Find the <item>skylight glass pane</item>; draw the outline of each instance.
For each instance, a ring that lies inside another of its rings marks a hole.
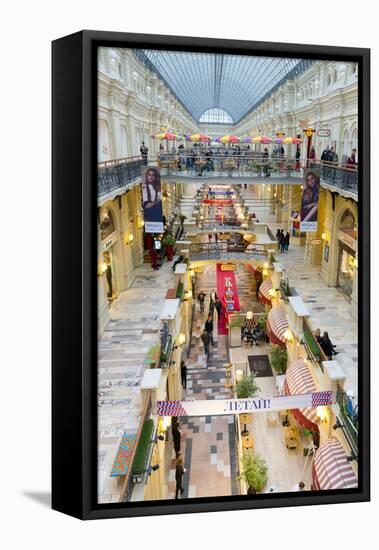
[[[229,115],[233,123],[236,123],[287,79],[303,71],[311,65],[314,61],[285,58],[248,56],[202,53],[151,50],[133,50],[138,58],[163,79],[177,98],[197,122],[208,110],[219,109]]]

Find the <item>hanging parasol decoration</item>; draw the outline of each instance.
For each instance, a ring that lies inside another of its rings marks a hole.
[[[226,135],[222,137],[221,136],[220,141],[222,143],[238,143],[240,142],[240,138],[234,135]]]
[[[176,135],[178,134],[167,132],[163,132],[165,133],[160,133],[152,135],[153,138],[156,139],[169,141],[176,140],[178,136]]]
[[[250,143],[252,142],[252,138],[250,136],[246,136],[242,138],[241,137],[241,142],[246,143]]]
[[[283,141],[284,144],[298,144],[302,142],[303,140],[299,138],[295,137],[286,137]]]
[[[259,143],[268,144],[272,142],[272,139],[266,136],[257,136],[252,139],[253,144],[254,143]]]
[[[213,141],[216,143],[220,143],[221,138],[219,137],[215,137]]]
[[[287,142],[283,139],[285,138],[279,137],[278,137],[274,139],[274,142],[278,144],[287,143],[289,142],[287,140]],[[286,139],[288,139],[287,137]]]
[[[201,134],[194,134],[190,136],[189,137],[191,142],[209,142],[211,141],[211,137],[205,134],[199,133]]]

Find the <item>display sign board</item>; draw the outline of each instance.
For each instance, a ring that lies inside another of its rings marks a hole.
[[[330,135],[330,129],[320,129],[316,131],[318,132],[317,133],[318,137],[329,137]]]
[[[164,229],[163,224],[162,197],[160,174],[159,168],[149,166],[141,171],[142,181],[141,187],[142,197],[142,205],[144,213],[144,225],[146,233],[162,233]]]
[[[320,187],[320,172],[319,167],[312,167],[304,170],[304,180],[300,216],[300,231],[307,232],[313,231],[313,232],[317,231],[318,208]]]
[[[222,264],[220,269],[222,270],[220,271],[235,271],[236,267],[235,264]]]
[[[316,246],[316,245],[320,245],[322,241],[320,240],[322,239],[312,239],[310,242],[310,244]]]
[[[332,390],[323,391],[298,395],[286,396],[273,396],[242,399],[230,399],[183,401],[157,401],[157,412],[158,416],[176,416],[181,417],[226,415],[233,414],[241,414],[245,412],[264,412],[297,409],[330,405],[336,401]]]

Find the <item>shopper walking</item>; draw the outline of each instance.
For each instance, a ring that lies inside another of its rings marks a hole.
[[[213,320],[212,315],[213,314],[209,313],[207,320],[205,324],[205,329],[207,333],[208,333],[210,337],[210,341],[213,347],[215,344],[214,345],[213,332]]]
[[[217,311],[218,317],[219,319],[223,312],[222,303],[221,301],[218,297],[215,302],[215,308]]]
[[[210,337],[208,332],[204,329],[201,335],[201,337],[202,343],[203,341],[205,355],[207,356],[207,359],[209,359],[210,353]]]
[[[300,172],[300,160],[301,154],[300,149],[298,146],[295,155],[295,170],[296,172]]]
[[[176,455],[177,458],[180,452],[181,442],[181,432],[179,429],[179,422],[176,422],[174,426],[172,434],[173,436],[173,440],[174,448]]]
[[[185,389],[187,389],[187,367],[184,361],[181,361],[181,375],[182,387]]]
[[[198,299],[200,307],[200,313],[203,313],[204,311],[204,304],[206,295],[202,289],[198,296]]]
[[[284,236],[284,241],[285,251],[288,251],[290,243],[290,234],[287,230],[285,237]]]
[[[182,484],[183,480],[183,476],[185,472],[183,458],[181,454],[180,453],[176,460],[176,467],[175,476],[176,486],[175,499],[178,499],[179,490],[182,496],[184,489]]]

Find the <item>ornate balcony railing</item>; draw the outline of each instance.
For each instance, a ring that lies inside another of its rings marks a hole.
[[[340,421],[337,425],[343,432],[355,456],[358,456],[358,407],[354,405],[352,400],[341,387],[337,384],[337,393],[336,398],[340,411]]]
[[[257,248],[247,249],[244,245],[240,245],[231,243],[200,243],[190,245],[189,261],[214,260],[219,260],[223,261],[228,260],[244,260],[248,261],[252,260],[263,261],[267,259],[268,255],[267,251],[262,247],[262,249],[257,246]]]
[[[294,183],[301,183],[303,179],[304,168],[320,168],[321,182],[329,186],[357,195],[358,191],[358,165],[353,165],[316,161],[312,159],[298,159],[290,157],[276,156],[265,157],[256,153],[246,153],[236,154],[226,149],[226,154],[212,153],[193,154],[187,150],[176,154],[163,153],[158,156],[158,164],[161,168],[161,173],[167,177],[196,178],[250,178],[254,184],[257,179],[268,183],[272,181]]]
[[[97,183],[98,199],[102,199],[109,195],[112,199],[112,196],[126,191],[134,186],[141,177],[141,168],[147,164],[147,159],[139,156],[137,157],[131,157],[104,162],[98,164],[97,179]]]

